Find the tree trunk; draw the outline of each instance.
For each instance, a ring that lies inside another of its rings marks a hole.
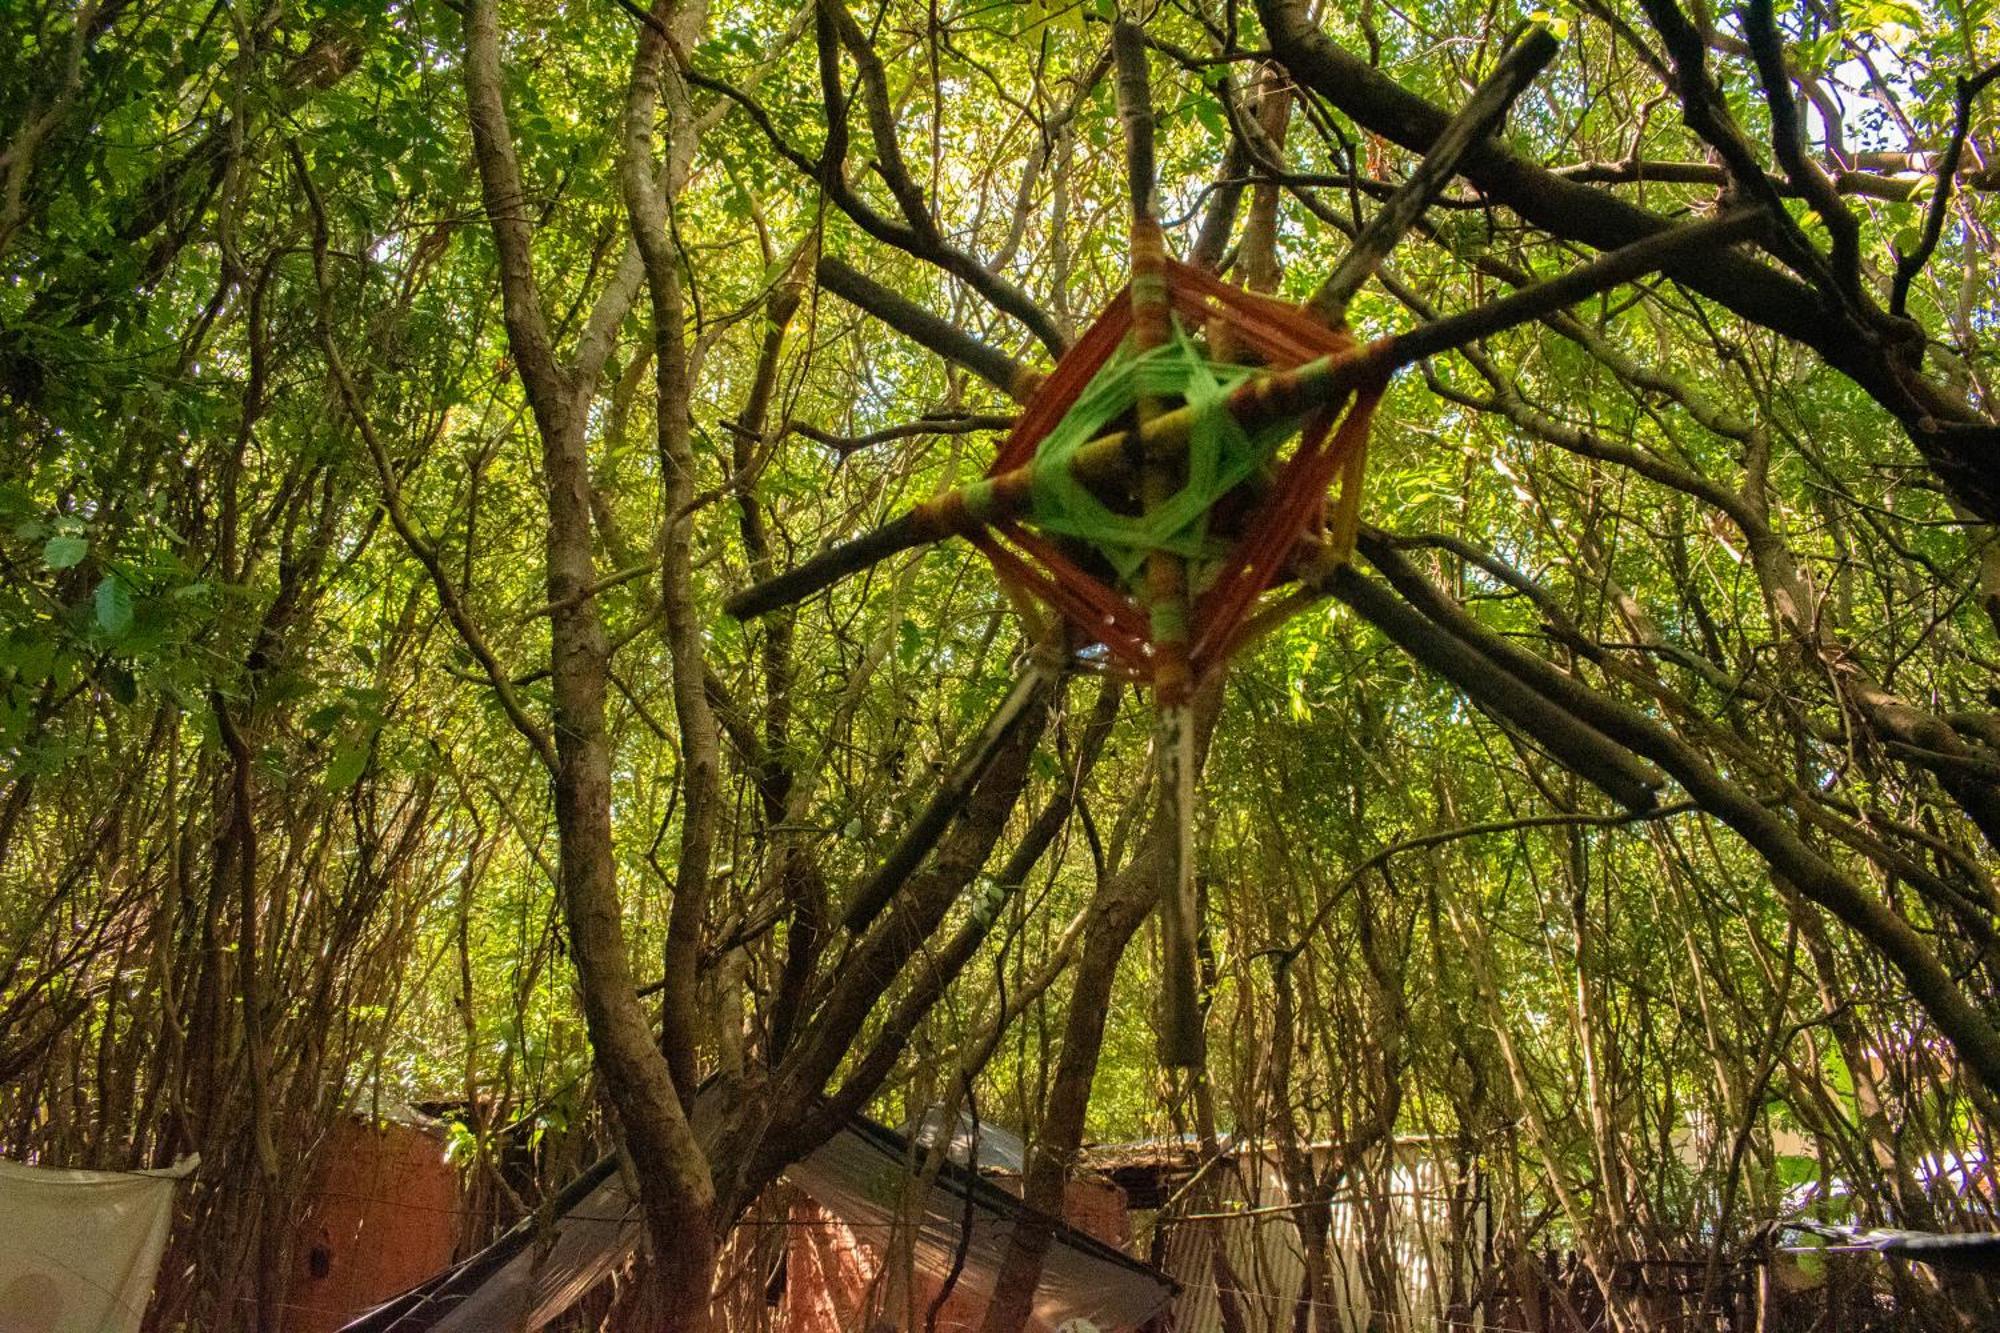
[[[540,434],[548,510],[545,543],[550,629],[559,885],[593,1053],[638,1176],[641,1204],[652,1245],[652,1296],[662,1330],[701,1330],[707,1325],[709,1290],[717,1248],[713,1184],[668,1063],[637,994],[623,930],[612,829],[611,749],[604,718],[610,647],[593,595],[591,485],[585,429],[596,378],[557,363],[534,277],[524,191],[502,100],[497,18],[492,0],[475,0],[465,8],[466,82],[475,152],[487,213],[499,254],[506,332]],[[633,102],[638,103],[647,69],[657,70],[659,37],[648,29],[635,64]],[[693,1052],[684,1049],[680,1062],[691,1070]]]

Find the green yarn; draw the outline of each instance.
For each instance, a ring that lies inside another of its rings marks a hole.
[[[1040,531],[1079,539],[1099,551],[1128,585],[1135,580],[1151,551],[1166,551],[1198,564],[1219,560],[1226,547],[1207,532],[1213,504],[1261,468],[1297,427],[1290,421],[1247,432],[1225,408],[1228,395],[1259,369],[1207,360],[1176,317],[1168,343],[1136,355],[1128,341],[1105,363],[1068,412],[1036,448],[1030,517]],[[1069,464],[1078,447],[1101,436],[1112,423],[1131,410],[1140,398],[1182,397],[1194,415],[1187,451],[1187,478],[1182,488],[1147,514],[1134,516],[1113,511],[1076,479]]]

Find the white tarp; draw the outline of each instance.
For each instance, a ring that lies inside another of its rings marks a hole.
[[[8,1333],[138,1333],[172,1218],[174,1186],[199,1163],[189,1157],[166,1171],[129,1173],[47,1169],[0,1160],[0,1329]]]

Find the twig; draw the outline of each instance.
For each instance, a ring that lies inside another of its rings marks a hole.
[[[512,681],[470,615],[435,546],[416,526],[404,505],[398,478],[387,448],[376,431],[331,332],[331,294],[325,272],[329,232],[324,205],[296,142],[288,142],[288,150],[312,215],[314,231],[313,255],[315,279],[318,291],[317,332],[342,404],[360,435],[378,474],[385,508],[395,531],[429,576],[448,619],[481,668],[510,722],[528,741],[551,774],[558,766],[553,738],[528,712]]]
[[[1548,64],[1560,46],[1548,27],[1538,24],[1509,51],[1440,134],[1412,174],[1371,219],[1340,262],[1306,304],[1307,311],[1329,327],[1343,325],[1348,303],[1387,257],[1398,241],[1453,177],[1466,153],[1493,133],[1517,97]]]
[[[1348,873],[1302,929],[1289,949],[1273,951],[1288,959],[1297,957],[1306,947],[1312,934],[1322,925],[1347,892],[1368,873],[1400,854],[1479,836],[1547,827],[1581,827],[1610,828],[1667,818],[1697,811],[1699,806],[1686,800],[1650,808],[1601,814],[1579,813],[1556,813],[1480,823],[1409,837],[1378,850]]]
[[[576,605],[587,599],[651,573],[658,568],[658,560],[652,560],[614,572],[558,600],[550,601],[523,614],[522,619],[528,620],[551,615]]]
[[[966,368],[1021,402],[1026,400],[1041,378],[1039,372],[959,329],[862,274],[840,260],[829,256],[820,258],[815,269],[820,285],[930,350]]]
[[[858,436],[841,436],[805,422],[790,422],[789,430],[833,450],[842,458],[873,446],[900,440],[934,435],[961,434],[983,431],[1005,431],[1013,426],[1015,418],[996,414],[968,414],[951,417],[925,417],[902,425],[884,428]]]
[[[1970,79],[1960,77],[1956,84],[1956,108],[1953,132],[1939,165],[1919,245],[1909,254],[1899,254],[1892,287],[1891,312],[1899,316],[1905,315],[1910,288],[1935,251],[1941,237],[1947,207],[1953,190],[1958,168],[1969,133],[1974,100],[2000,73],[2000,61]]]

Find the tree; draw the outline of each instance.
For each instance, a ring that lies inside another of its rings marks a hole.
[[[782,1171],[861,1109],[891,1115],[965,1094],[1031,1131],[1030,1200],[1051,1207],[1091,1134],[1267,1135],[1301,1197],[1386,1196],[1396,1135],[1428,1131],[1493,1182],[1503,1257],[1562,1227],[1616,1306],[1618,1264],[1660,1250],[1702,1254],[1711,1286],[1806,1169],[1851,1182],[1874,1217],[1946,1226],[1985,1204],[1939,1194],[1922,1164],[1991,1128],[2000,1070],[1993,1004],[2000,743],[1990,691],[2000,607],[1989,375],[1992,47],[1974,15],[1943,7],[1586,5],[1532,82],[1513,20],[1450,4],[1319,17],[1291,0],[1165,6],[1125,32],[1150,61],[1157,214],[1176,253],[1402,347],[1372,445],[1356,560],[1289,583],[1288,612],[1198,703],[1205,813],[1189,859],[1208,1053],[1203,1079],[1157,1080],[1153,903],[1179,845],[1149,757],[1148,709],[1015,610],[960,546],[877,565],[776,615],[736,619],[747,588],[800,587],[829,551],[985,467],[988,443],[1122,280],[1135,176],[1122,159],[1110,7],[605,5],[556,14],[484,0],[380,8],[198,5],[34,5],[0,19],[0,356],[5,660],[0,666],[0,1148],[76,1164],[150,1164],[199,1148],[203,1179],[160,1296],[161,1326],[275,1326],[291,1225],[324,1125],[379,1098],[451,1101],[492,1226],[561,1184],[559,1163],[615,1140],[642,1183],[659,1323],[706,1327],[735,1225]],[[533,1179],[507,1175],[499,1134],[524,1115],[567,1144]],[[1027,1237],[990,1325],[1017,1327],[1038,1260]],[[1904,1276],[1907,1306],[1946,1327],[1951,1301]],[[1366,1281],[1383,1297],[1399,1280],[1379,1234]],[[1776,1131],[1807,1133],[1818,1165],[1788,1160]],[[1497,1299],[1501,1260],[1458,1296]]]

